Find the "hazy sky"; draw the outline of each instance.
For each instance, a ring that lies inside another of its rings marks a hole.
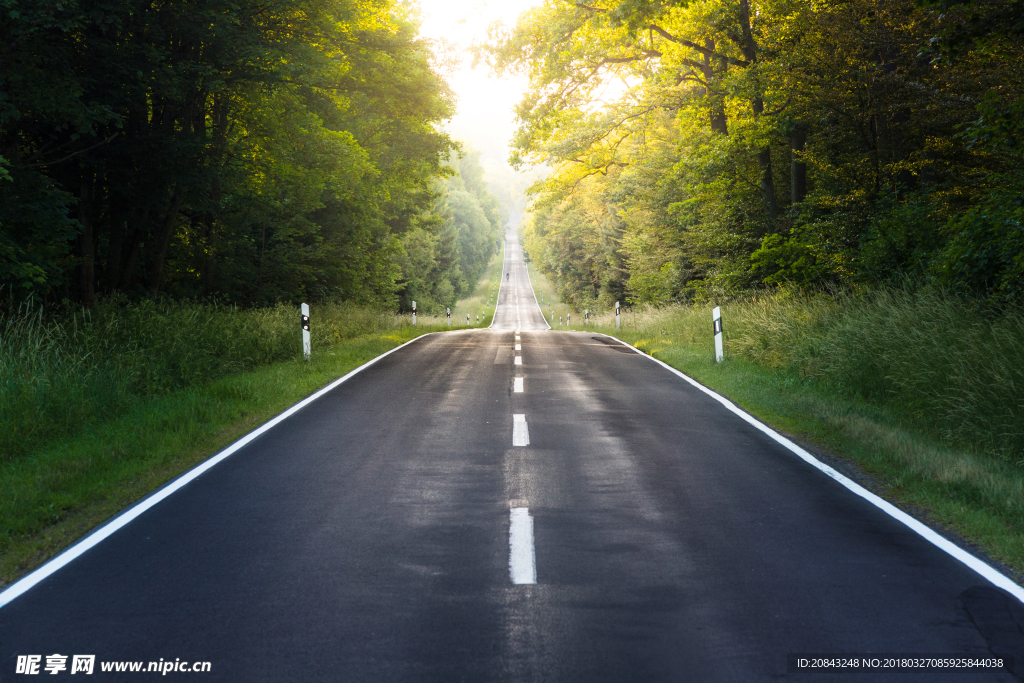
[[[419,0],[421,11],[423,36],[447,41],[454,49],[454,54],[463,56],[462,63],[449,73],[449,83],[458,96],[458,111],[448,130],[454,137],[468,142],[482,153],[482,166],[494,176],[498,164],[503,166],[508,156],[507,143],[515,129],[512,108],[519,100],[526,85],[526,77],[515,77],[498,80],[490,75],[486,66],[471,69],[472,56],[467,51],[474,41],[482,41],[491,22],[499,20],[509,26],[513,26],[519,14],[532,6],[539,4],[540,0]]]

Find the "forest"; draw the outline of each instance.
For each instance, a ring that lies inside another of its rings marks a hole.
[[[0,0],[0,289],[8,307],[29,301],[74,303],[90,308],[101,297],[219,301],[245,306],[330,299],[393,309],[409,307],[414,299],[427,311],[451,304],[475,282],[498,246],[503,222],[500,209],[483,184],[478,159],[447,136],[441,125],[454,113],[454,97],[435,66],[430,44],[419,38],[416,15],[409,4],[393,0],[268,0],[256,4],[231,0]]]
[[[815,291],[880,286],[936,289],[1001,307],[1024,298],[1022,112],[1024,4],[973,0],[653,0],[546,0],[509,28],[496,24],[477,55],[499,72],[528,73],[531,86],[519,105],[512,161],[518,165],[546,164],[555,171],[533,187],[533,210],[523,240],[532,259],[551,278],[565,300],[578,308],[609,307],[616,301],[658,305],[719,299],[779,286]]]

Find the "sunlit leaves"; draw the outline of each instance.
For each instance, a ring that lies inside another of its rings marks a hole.
[[[691,2],[612,0],[583,3],[549,0],[509,30],[494,30],[482,52],[498,70],[518,69],[530,76],[530,88],[520,106],[513,160],[518,163],[542,162],[556,169],[537,189],[529,249],[572,302],[595,301],[624,286],[628,297],[654,303],[784,281],[807,285],[907,276],[952,285],[954,271],[973,282],[1000,282],[999,291],[1018,291],[995,275],[984,281],[982,262],[1000,263],[994,270],[1016,273],[1005,254],[961,267],[939,265],[946,241],[964,254],[977,242],[980,255],[1005,227],[957,232],[971,239],[949,237],[965,208],[995,196],[990,174],[1021,167],[1021,52],[1014,25],[999,27],[990,38],[958,42],[954,63],[929,62],[925,49],[932,37],[949,38],[938,16],[907,1],[854,0],[838,4],[813,0],[702,0]],[[971,2],[949,2],[947,21],[966,31],[963,11],[1000,14]],[[901,221],[920,212],[932,218],[904,231]],[[601,232],[602,216],[615,216],[612,238]]]

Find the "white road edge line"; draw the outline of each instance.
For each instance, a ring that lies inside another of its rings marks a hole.
[[[525,418],[525,414],[514,414],[513,431],[513,446],[527,446],[530,444],[528,426]]]
[[[493,326],[496,319],[497,307],[500,297],[501,289],[504,281],[500,280],[500,273],[499,276],[499,286],[497,295],[495,299],[494,310],[492,316],[492,321],[487,329],[491,329]],[[507,250],[507,237],[503,242],[502,251],[503,249],[502,260],[502,273],[505,269],[505,261]]]
[[[723,396],[701,384],[682,372],[611,335],[604,335],[633,349],[638,353],[657,363],[716,400],[729,410],[779,443],[808,463],[880,509],[937,547],[976,572],[996,586],[1005,590],[1024,603],[1024,588],[987,563],[965,551],[927,526],[880,497],[818,460],[808,452],[747,413]]]
[[[533,518],[526,507],[510,508],[510,517],[509,540],[510,547],[509,564],[510,576],[512,583],[517,585],[536,584],[536,563],[534,541]]]
[[[0,609],[83,554],[192,481],[267,431],[357,374],[389,355],[420,339],[445,332],[434,332],[419,336],[366,362],[262,425],[211,457],[123,511],[69,548],[0,593]]]
[[[515,377],[514,380],[514,393],[524,393],[524,377]]]

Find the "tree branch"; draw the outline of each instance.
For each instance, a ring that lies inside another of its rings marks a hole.
[[[595,168],[581,176],[575,181],[567,194],[573,194],[580,182],[589,177],[599,174],[607,176],[608,170],[611,166],[627,167],[631,165],[626,162],[616,162],[612,161],[601,168]],[[586,162],[574,159],[571,159],[567,161],[583,164]]]
[[[781,113],[786,110],[791,103],[792,99],[792,95],[790,95],[785,103],[779,108],[770,112],[765,112],[764,115],[772,116],[777,115]]]
[[[81,154],[83,154],[96,148],[109,143],[120,134],[119,132],[98,143],[87,148],[70,154],[60,159],[52,161],[46,161],[18,166],[18,168],[29,168],[55,165],[61,163]]]
[[[727,61],[727,62],[736,66],[745,67],[750,65],[749,61],[728,56],[700,45],[689,40],[677,37],[660,27],[654,24],[650,24],[648,28],[670,41],[690,48],[709,57]]]

